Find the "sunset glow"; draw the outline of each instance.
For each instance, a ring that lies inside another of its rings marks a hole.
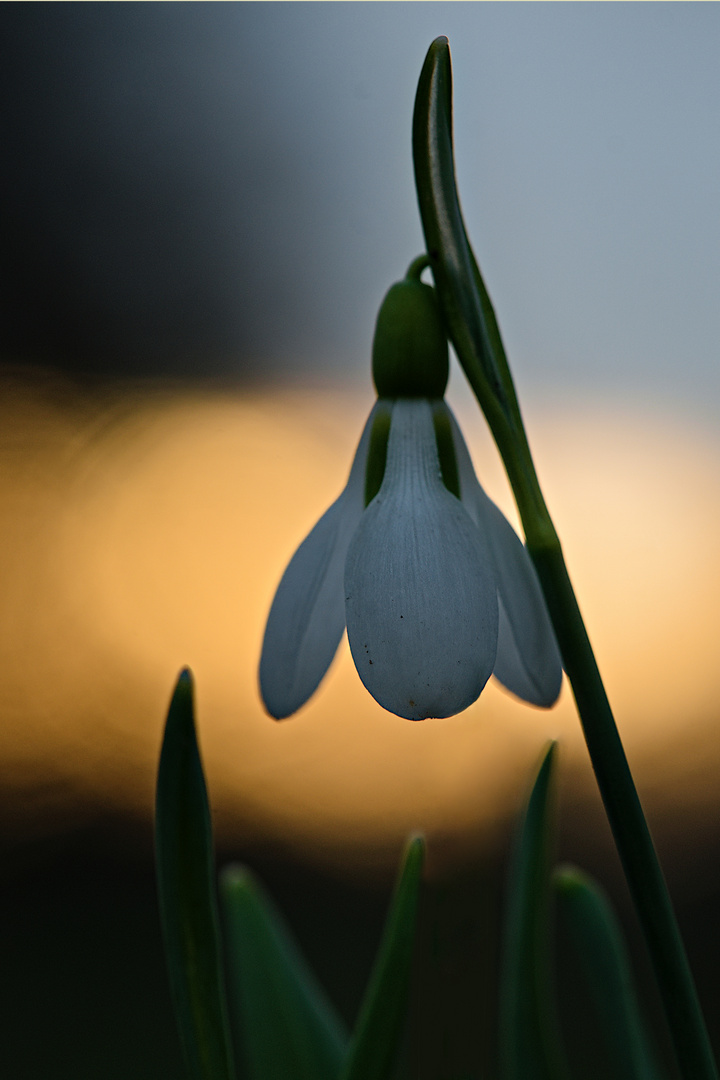
[[[279,393],[142,387],[84,395],[62,383],[5,376],[2,397],[2,645],[5,662],[0,751],[4,812],[20,835],[68,828],[110,808],[148,819],[164,714],[177,671],[188,663],[196,676],[199,731],[221,842],[276,846],[337,867],[360,861],[369,871],[393,862],[402,836],[420,826],[430,835],[430,871],[492,844],[524,793],[527,776],[548,737],[562,739],[566,787],[581,801],[592,786],[569,688],[551,712],[530,709],[491,683],[476,703],[458,718],[411,724],[381,710],[361,686],[344,641],[327,679],[299,715],[279,724],[263,713],[255,677],[264,623],[277,581],[294,548],[342,487],[371,397],[369,392],[289,390]],[[557,408],[529,415],[529,429],[541,477],[641,791],[657,821],[677,807],[697,819],[719,809],[720,740],[715,729],[720,673],[716,656],[720,577],[718,558],[720,450],[709,436],[659,415],[614,412],[600,404],[587,410]],[[481,481],[514,522],[512,502],[482,420],[462,399],[457,406]]]

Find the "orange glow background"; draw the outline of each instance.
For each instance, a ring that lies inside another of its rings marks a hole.
[[[241,390],[150,384],[83,390],[57,378],[8,370],[3,373],[0,396],[3,692],[0,698],[0,794],[4,840],[12,845],[78,828],[98,816],[117,814],[150,827],[155,772],[167,702],[179,668],[188,663],[196,677],[199,733],[220,844],[225,848],[275,850],[342,873],[386,874],[407,831],[423,827],[430,840],[431,875],[496,849],[523,796],[532,769],[547,738],[561,739],[563,787],[569,829],[591,834],[599,820],[597,800],[569,688],[549,713],[529,708],[493,685],[461,717],[413,724],[381,711],[360,685],[345,643],[320,690],[299,714],[279,725],[264,714],[255,683],[265,616],[279,577],[296,546],[342,487],[372,396],[368,388]],[[701,840],[720,812],[720,742],[716,728],[720,682],[717,648],[720,447],[713,433],[631,403],[621,409],[566,402],[530,409],[527,420],[538,468],[646,809],[665,851],[683,861],[688,835]],[[455,402],[480,478],[514,522],[512,500],[483,421],[468,398],[457,391]]]

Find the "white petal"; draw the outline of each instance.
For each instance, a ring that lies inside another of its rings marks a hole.
[[[347,549],[364,509],[365,469],[372,423],[380,405],[379,401],[371,412],[362,434],[345,489],[321,518],[294,554],[280,582],[269,613],[263,644],[259,672],[260,690],[268,712],[277,719],[287,717],[301,707],[314,692],[331,664],[345,628],[344,572]]]
[[[500,510],[488,497],[478,482],[467,448],[459,428],[449,408],[443,404],[451,420],[458,466],[462,501],[486,540],[498,582],[499,616],[498,646],[494,675],[508,690],[529,703],[549,708],[559,695],[562,677],[562,661],[535,569],[524,545]]]
[[[425,400],[398,400],[393,407],[385,474],[380,491],[364,513],[348,550],[345,578],[348,639],[357,670],[367,689],[384,708],[408,719],[450,716],[466,708],[478,697],[492,671],[495,659],[498,619],[496,584],[479,532],[459,500],[449,493],[442,482],[430,405]]]

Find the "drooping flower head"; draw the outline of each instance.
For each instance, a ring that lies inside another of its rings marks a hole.
[[[519,537],[478,483],[461,431],[443,398],[448,378],[448,344],[433,288],[419,281],[425,259],[414,261],[405,280],[391,287],[379,312],[373,346],[373,375],[378,397],[361,436],[346,487],[296,551],[280,582],[268,618],[260,665],[260,688],[268,712],[279,720],[298,710],[315,691],[332,661],[345,628],[356,669],[368,691],[387,710],[410,719],[451,716],[475,702],[491,674],[516,695],[533,704],[550,707],[559,693],[562,673],[560,656],[534,568]]]

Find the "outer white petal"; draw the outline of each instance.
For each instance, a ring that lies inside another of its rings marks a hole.
[[[376,403],[365,425],[345,489],[321,518],[294,554],[280,582],[271,607],[264,636],[259,672],[260,690],[268,712],[277,719],[287,717],[301,707],[316,689],[331,663],[345,629],[344,572],[347,549],[364,509],[365,468],[372,424],[380,403]]]
[[[460,482],[461,498],[485,539],[491,556],[498,584],[499,610],[499,625],[497,657],[493,674],[507,689],[529,703],[549,708],[559,696],[562,678],[562,661],[535,569],[524,545],[500,510],[488,497],[477,480],[467,447],[451,410],[443,404],[451,420]]]
[[[360,677],[371,694],[385,709],[410,719],[450,716],[466,708],[478,697],[494,667],[497,640],[498,612],[495,580],[481,536],[461,503],[446,490],[441,478],[430,404],[423,400],[398,400],[393,407],[385,474],[380,491],[364,513],[348,550],[345,578],[346,606],[349,645]]]

